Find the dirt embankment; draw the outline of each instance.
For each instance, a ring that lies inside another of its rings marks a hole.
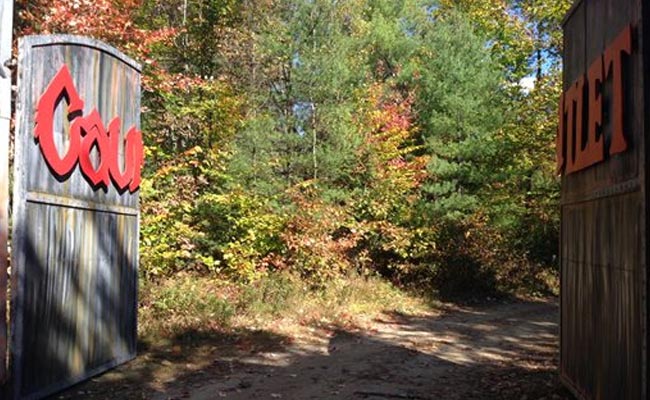
[[[305,329],[293,338],[268,331],[246,331],[231,335],[193,337],[191,343],[182,340],[163,349],[145,349],[136,361],[59,395],[54,398],[127,399],[313,399],[567,399],[571,397],[557,380],[558,310],[555,301],[502,303],[473,307],[448,306],[442,314],[413,316],[388,313],[361,328],[326,327]]]

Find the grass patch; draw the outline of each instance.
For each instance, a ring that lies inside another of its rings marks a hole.
[[[143,336],[167,336],[179,334],[186,330],[194,330],[198,331],[228,328],[236,310],[230,300],[224,294],[228,292],[221,290],[223,286],[212,280],[187,276],[181,276],[176,279],[169,279],[156,283],[142,283],[140,290],[139,321],[139,333]]]
[[[273,274],[250,285],[239,285],[207,277],[185,275],[155,283],[145,283],[141,285],[139,328],[140,335],[149,339],[160,339],[190,331],[226,331],[240,328],[257,329],[289,329],[293,326],[340,324],[361,324],[383,312],[420,313],[431,310],[431,303],[422,298],[408,293],[377,277],[368,277],[353,275],[337,278],[315,289],[291,274]]]

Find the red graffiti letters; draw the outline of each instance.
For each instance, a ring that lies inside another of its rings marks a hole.
[[[103,187],[107,189],[111,181],[120,192],[129,191],[134,192],[139,188],[141,180],[141,171],[144,159],[144,152],[141,132],[134,127],[130,128],[123,141],[124,159],[124,170],[122,170],[119,154],[121,127],[120,117],[113,118],[106,129],[97,110],[93,109],[86,117],[82,115],[84,103],[77,92],[68,68],[64,65],[55,76],[39,100],[37,106],[34,136],[39,145],[46,163],[58,178],[65,179],[73,172],[78,162],[83,175],[94,188]],[[70,122],[68,147],[64,156],[60,155],[54,140],[54,115],[57,107],[64,99],[67,104],[67,117]],[[93,148],[97,149],[99,161],[95,166],[90,156]]]

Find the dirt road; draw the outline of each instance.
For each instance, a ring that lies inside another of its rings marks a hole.
[[[242,332],[231,337],[194,337],[201,345],[183,346],[182,341],[161,351],[148,350],[134,362],[56,397],[61,398],[121,399],[142,398],[159,400],[178,399],[515,399],[519,400],[572,398],[557,382],[557,352],[558,308],[554,301],[502,303],[473,307],[450,306],[440,315],[416,316],[386,314],[361,329],[324,327],[307,329],[295,339],[262,331]]]

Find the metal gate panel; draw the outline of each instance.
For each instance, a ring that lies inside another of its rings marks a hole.
[[[140,66],[116,50],[96,40],[64,35],[24,37],[19,44],[19,87],[15,155],[12,266],[12,333],[11,352],[13,398],[41,398],[133,358],[136,352],[137,326],[137,288],[139,213],[137,188],[125,189],[113,183],[99,185],[82,170],[81,161],[77,161],[68,173],[62,175],[54,162],[46,160],[45,139],[36,137],[37,124],[41,123],[39,101],[52,86],[54,78],[66,68],[83,105],[83,112],[70,114],[72,97],[69,90],[58,95],[54,114],[52,136],[59,158],[75,147],[71,129],[80,116],[99,115],[102,121],[93,129],[83,125],[78,136],[86,138],[108,127],[115,117],[120,117],[118,159],[122,170],[128,170],[124,157],[128,152],[124,139],[130,127],[139,129],[140,97]],[[103,171],[102,163],[107,157],[97,141],[85,148],[94,169]]]

